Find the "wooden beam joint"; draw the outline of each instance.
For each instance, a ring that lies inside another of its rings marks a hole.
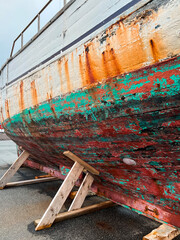
[[[93,211],[102,207],[108,206],[113,204],[111,203],[113,202],[103,203],[97,205],[91,206],[85,208],[81,208],[94,180],[94,178],[92,174],[99,175],[99,172],[88,164],[75,155],[71,152],[67,151],[63,154],[75,162],[73,166],[68,174],[65,179],[63,183],[50,204],[46,211],[40,220],[36,220],[35,223],[36,227],[35,230],[37,231],[46,228],[50,227],[53,223],[55,221],[60,221],[63,219],[65,219],[81,215],[90,212],[88,211]],[[65,202],[73,188],[76,182],[83,170],[87,170],[86,174],[70,206],[68,211],[59,215],[58,214],[62,208]]]
[[[88,171],[92,174],[97,175],[99,175],[99,171],[98,171],[87,163],[71,152],[69,151],[65,151],[63,154],[67,157],[75,162],[78,162],[80,164]]]
[[[78,209],[71,211],[64,212],[57,215],[54,221],[55,223],[63,221],[69,219],[81,216],[87,214],[103,209],[117,205],[111,201],[106,201],[104,202],[103,202],[95,204]],[[40,219],[34,221],[35,226],[39,225]],[[44,226],[44,228],[47,228],[47,226]],[[39,230],[41,230],[40,228]]]

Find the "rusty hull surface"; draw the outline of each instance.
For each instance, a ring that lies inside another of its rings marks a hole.
[[[180,222],[179,189],[179,146],[178,142],[180,121],[179,116],[180,111],[179,104],[179,77],[180,57],[156,65],[110,79],[101,84],[85,90],[81,89],[68,95],[47,101],[36,107],[24,110],[22,113],[8,119],[4,123],[4,127],[8,136],[18,144],[31,153],[35,162],[27,161],[27,165],[38,168],[61,178],[67,173],[67,167],[73,164],[62,155],[64,150],[70,150],[86,161],[100,172],[100,176],[94,185],[94,190],[118,203],[127,205],[139,211],[179,227]],[[136,160],[136,166],[127,166],[122,160],[126,157]],[[41,168],[38,164],[46,166]]]
[[[178,40],[172,47],[172,39],[164,37],[165,29],[158,24],[161,20],[163,25],[163,17],[168,14],[168,5],[171,1],[164,1],[165,7],[160,3],[157,10],[154,5],[158,1],[153,1],[141,11],[120,20],[98,36],[50,65],[23,79],[8,88],[5,102],[1,109],[4,129],[9,137],[24,149],[31,153],[32,158],[25,162],[30,167],[37,168],[60,178],[64,179],[73,163],[63,156],[63,151],[70,150],[100,172],[92,189],[99,194],[149,217],[180,227],[180,183],[179,179],[180,171],[179,131],[180,125],[180,59],[178,55],[180,51]],[[135,161],[137,165],[131,166],[124,163],[122,158],[129,158]],[[176,3],[174,10],[179,8],[178,1],[172,1]],[[146,35],[147,30],[152,31]],[[173,25],[169,31],[173,29]]]

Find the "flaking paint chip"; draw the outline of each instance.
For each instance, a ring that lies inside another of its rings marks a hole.
[[[128,165],[132,165],[135,166],[136,165],[136,161],[133,160],[129,158],[123,158],[123,162]]]

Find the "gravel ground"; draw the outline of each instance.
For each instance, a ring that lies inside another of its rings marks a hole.
[[[62,181],[57,181],[55,182],[44,183],[4,189],[0,191],[0,240],[43,240],[47,239],[58,240],[102,240],[100,239],[109,240],[140,240],[153,229],[158,227],[160,224],[143,216],[137,214],[120,206],[116,206],[76,218],[67,220],[66,221],[54,224],[50,229],[46,229],[35,233],[33,221],[41,217],[53,197],[57,191]],[[1,153],[0,162],[0,178],[16,158],[16,147],[14,143],[10,141],[0,142],[0,149]],[[38,171],[26,168],[21,168],[12,179],[12,181],[17,181],[25,179],[31,179],[38,175],[43,174]],[[93,197],[88,197],[86,201],[85,205],[96,203],[103,200],[95,196]],[[70,204],[68,200],[66,207]],[[176,240],[180,240],[179,236]]]

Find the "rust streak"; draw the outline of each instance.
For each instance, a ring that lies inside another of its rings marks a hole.
[[[71,56],[71,60],[73,67],[74,65],[74,55],[72,51]]]
[[[68,60],[66,61],[65,62],[65,73],[67,82],[67,86],[69,93],[71,90],[71,86],[69,72]]]
[[[2,106],[1,109],[2,123],[4,121],[3,110]]]
[[[89,83],[94,83],[95,82],[95,78],[93,72],[90,59],[89,54],[89,47],[86,47],[85,52],[86,66],[86,72],[87,78],[89,81]]]
[[[49,80],[50,92],[50,99],[52,99],[53,95],[53,89],[51,81],[52,83],[52,76],[49,76]]]
[[[83,86],[84,86],[88,83],[86,78],[84,74],[84,70],[83,66],[82,59],[81,55],[79,55],[79,65],[80,73],[82,81]]]
[[[6,114],[7,118],[10,118],[9,107],[9,101],[7,100],[5,100],[5,104]]]
[[[111,50],[112,59],[114,62],[115,68],[119,75],[121,72],[121,70],[120,65],[116,57],[116,56],[115,52],[113,48],[111,48],[110,52]]]
[[[20,111],[23,111],[25,107],[24,101],[24,97],[23,86],[23,81],[21,81],[20,86],[20,92],[19,90],[20,94],[19,105]]]
[[[62,62],[61,58],[58,62],[58,70],[60,81],[60,90],[62,94],[63,91],[63,86],[62,73]]]
[[[46,93],[46,100],[49,100],[49,93]]]
[[[35,81],[34,79],[31,83],[31,93],[33,105],[37,105],[38,102],[37,93],[35,82]]]
[[[103,77],[108,78],[109,76],[109,72],[106,60],[106,53],[104,50],[102,53],[102,62],[104,73],[105,76]]]
[[[150,43],[151,49],[154,60],[156,62],[159,60],[157,47],[154,41],[153,40],[152,38],[150,41]]]

